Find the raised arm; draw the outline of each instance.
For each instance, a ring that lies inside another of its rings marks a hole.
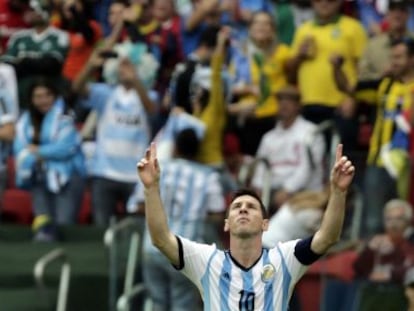
[[[105,59],[100,55],[104,50],[100,48],[96,48],[85,65],[80,72],[76,77],[72,84],[72,91],[76,94],[83,96],[88,96],[88,81],[92,74],[97,69],[103,65]]]
[[[320,229],[315,234],[311,244],[312,251],[318,254],[323,254],[332,246],[339,241],[344,221],[346,196],[348,189],[351,183],[355,172],[355,168],[351,162],[347,157],[342,155],[343,145],[338,145],[336,152],[336,156],[335,163],[332,169],[330,179],[330,184],[331,190],[327,208],[324,215]]]
[[[179,266],[179,258],[178,243],[176,237],[169,229],[166,215],[163,206],[160,194],[159,184],[160,172],[159,164],[156,155],[156,148],[155,143],[152,143],[149,149],[147,149],[145,156],[138,162],[137,167],[139,176],[144,186],[145,206],[145,212],[147,225],[150,233],[152,243],[156,247],[168,258],[173,265]]]

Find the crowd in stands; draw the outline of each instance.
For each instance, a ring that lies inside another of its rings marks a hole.
[[[271,218],[269,231],[264,235],[264,244],[271,248],[279,242],[311,235],[318,226],[327,203],[330,160],[337,136],[344,145],[344,154],[359,157],[355,190],[362,196],[361,238],[353,249],[356,255],[354,263],[355,281],[364,293],[381,288],[384,299],[414,309],[414,238],[412,225],[414,137],[413,133],[414,57],[414,4],[407,0],[110,0],[0,0],[0,169],[1,223],[11,219],[15,202],[6,199],[9,189],[21,189],[29,193],[34,241],[45,242],[59,240],[59,226],[78,224],[81,218],[90,225],[107,227],[113,215],[143,215],[143,189],[138,180],[136,165],[152,141],[156,142],[160,164],[163,168],[162,195],[172,229],[193,240],[207,239],[225,246],[227,240],[217,233],[206,237],[204,224],[207,220],[221,227],[225,215],[226,199],[240,186],[249,186],[266,198]],[[154,304],[163,310],[164,305],[195,306],[198,298],[187,281],[166,264],[144,240],[145,275]],[[405,285],[407,300],[395,293],[395,288],[402,290]],[[84,217],[86,196],[90,218]],[[155,278],[168,281],[156,283]],[[241,178],[247,166],[249,172]]]

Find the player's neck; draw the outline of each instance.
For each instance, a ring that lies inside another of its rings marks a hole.
[[[232,257],[241,265],[246,268],[251,267],[260,257],[262,253],[262,249],[261,236],[258,236],[258,238],[244,239],[233,237],[230,241],[230,252]]]

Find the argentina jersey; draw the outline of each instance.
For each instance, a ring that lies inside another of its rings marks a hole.
[[[261,256],[251,268],[244,268],[233,259],[229,251],[220,251],[213,245],[200,244],[181,237],[179,237],[180,256],[181,270],[198,288],[203,298],[205,311],[271,311],[288,310],[289,301],[295,284],[305,272],[308,266],[301,264],[293,253],[298,240],[281,243],[276,247],[271,249],[263,249]]]
[[[202,241],[204,222],[208,212],[215,213],[224,212],[225,208],[225,203],[219,176],[212,168],[195,162],[182,159],[172,159],[161,162],[160,188],[163,205],[167,216],[170,229],[174,234],[182,236],[195,241]],[[148,233],[144,241],[145,247],[158,252],[151,244]]]
[[[137,182],[136,172],[131,168],[135,167],[136,163],[143,155],[149,143],[150,137],[150,129],[146,110],[139,96],[135,90],[127,90],[121,86],[114,87],[104,84],[95,83],[91,85],[89,99],[85,105],[96,109],[98,116],[96,150],[91,163],[91,175],[124,182]]]

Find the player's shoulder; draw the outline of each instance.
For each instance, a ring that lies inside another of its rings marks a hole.
[[[177,236],[184,248],[185,249],[194,249],[205,252],[211,252],[218,251],[222,252],[222,251],[218,249],[215,243],[211,244],[203,243],[194,241],[186,238],[182,236]]]
[[[294,239],[296,240],[291,240],[283,242],[278,242],[274,247],[269,249],[269,253],[283,253],[281,254],[288,252],[294,252],[296,246],[299,241],[301,241],[301,239]]]

